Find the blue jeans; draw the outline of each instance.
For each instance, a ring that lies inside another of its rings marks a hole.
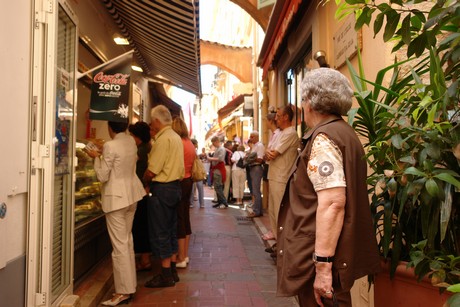
[[[225,198],[223,190],[224,190],[224,184],[222,180],[222,176],[220,170],[216,169],[213,172],[213,178],[212,178],[214,189],[216,193],[218,202],[218,204],[222,204],[227,205],[227,199]]]
[[[194,194],[196,188],[198,192],[198,198],[200,206],[200,207],[204,207],[204,194],[203,185],[203,181],[197,181],[193,183],[193,185],[192,192],[190,196],[190,203],[193,204],[194,200]]]
[[[250,167],[250,176],[251,180],[252,194],[254,198],[254,202],[252,208],[254,213],[259,216],[263,214],[262,209],[261,187],[261,182],[263,175],[263,168],[261,165],[258,165]]]
[[[150,191],[151,195],[148,200],[148,210],[149,232],[149,236],[152,254],[155,258],[165,259],[170,257],[178,251],[177,226],[177,211],[181,198],[181,186],[179,181],[173,181],[175,182],[164,183],[152,182],[150,186]]]

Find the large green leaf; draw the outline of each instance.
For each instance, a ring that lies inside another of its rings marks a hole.
[[[460,284],[457,284],[449,286],[446,290],[450,291],[451,292],[457,293],[460,292]],[[455,305],[450,305],[453,306]]]
[[[431,178],[425,182],[425,187],[430,195],[433,197],[437,197],[437,196],[439,192],[438,190],[439,190],[438,186],[435,180]]]
[[[441,180],[449,183],[460,189],[460,182],[451,175],[449,173],[445,172],[446,173],[440,173],[433,176]]]
[[[409,175],[414,175],[422,177],[425,177],[426,175],[425,173],[421,171],[414,167],[411,167],[407,168],[404,172],[404,174]]]
[[[394,35],[400,19],[401,15],[396,12],[395,10],[391,9],[389,10],[388,10],[386,14],[387,22],[385,26],[383,38],[385,42],[389,41],[393,36]]]
[[[411,14],[408,14],[403,20],[400,31],[402,40],[407,46],[409,44],[411,40],[411,36],[410,35],[411,33],[410,28],[411,18]],[[375,24],[374,25],[375,27]]]

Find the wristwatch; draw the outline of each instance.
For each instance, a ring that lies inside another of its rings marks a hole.
[[[330,263],[334,261],[334,256],[327,256],[329,257],[319,256],[315,253],[317,252],[313,252],[312,257],[312,259],[315,264],[319,262],[323,262]]]

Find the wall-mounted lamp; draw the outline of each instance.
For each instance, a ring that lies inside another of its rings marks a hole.
[[[330,67],[326,60],[326,55],[325,51],[320,50],[316,52],[313,57],[318,63],[320,67]]]

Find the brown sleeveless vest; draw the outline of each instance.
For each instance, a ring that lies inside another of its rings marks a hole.
[[[355,280],[363,276],[380,271],[378,249],[369,204],[366,181],[367,175],[367,166],[362,145],[353,129],[341,117],[336,117],[320,124],[307,133],[304,138],[306,145],[292,169],[290,179],[280,209],[278,221],[278,233],[277,248],[278,252],[277,265],[278,280],[277,295],[282,296],[294,296],[310,281],[314,279],[315,269],[312,259],[315,243],[317,197],[312,184],[307,175],[307,165],[313,141],[319,133],[324,133],[338,146],[343,155],[344,169],[346,180],[346,198],[344,224],[337,244],[333,266],[333,286],[350,290]]]

